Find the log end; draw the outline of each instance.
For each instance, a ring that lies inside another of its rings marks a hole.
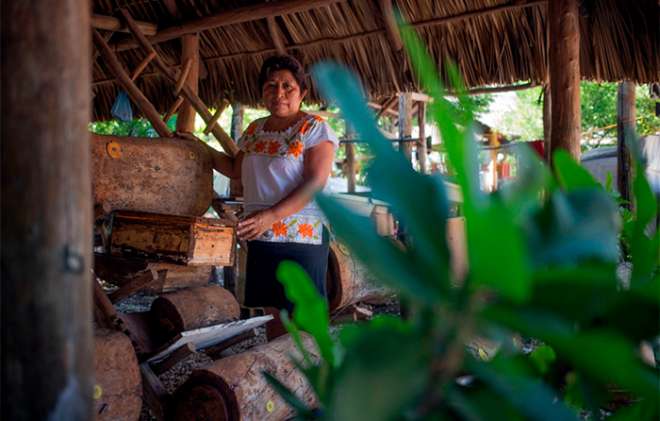
[[[236,399],[229,387],[220,377],[202,370],[193,372],[187,382],[179,388],[173,397],[173,421],[197,420],[220,421],[238,421],[240,417]]]

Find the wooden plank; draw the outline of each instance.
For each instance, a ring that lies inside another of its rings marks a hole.
[[[230,222],[219,219],[169,215],[127,211],[117,211],[112,216],[110,240],[110,251],[112,255],[145,257],[159,259],[189,265],[203,265],[232,266],[236,241],[235,230]]]
[[[625,201],[623,205],[628,209],[632,209],[631,182],[631,157],[629,147],[630,143],[635,140],[636,122],[635,84],[629,81],[624,81],[619,84],[617,95],[617,187],[622,199]]]
[[[183,139],[145,138],[92,135],[91,147],[93,200],[94,204],[107,211],[122,209],[157,213],[201,216],[206,212],[212,199],[212,184],[213,180],[211,158],[204,146],[199,143]]]
[[[169,399],[170,397],[162,383],[146,362],[139,365],[142,378],[143,394],[144,403],[148,406],[155,418],[160,421],[164,420],[169,411],[168,410]]]
[[[175,338],[168,344],[162,347],[162,350],[147,360],[150,364],[162,360],[179,348],[189,343],[194,345],[197,350],[205,349],[235,336],[263,325],[274,318],[269,315],[256,317],[245,320],[240,320],[216,325],[183,332]]]
[[[118,19],[115,17],[97,14],[92,14],[91,19],[91,24],[92,28],[116,32],[129,32],[128,28]],[[149,22],[137,21],[137,23],[145,35],[152,36],[157,34],[157,24]]]
[[[342,0],[279,0],[281,1],[268,2],[245,6],[212,15],[164,29],[151,38],[151,43],[160,43],[181,37],[182,35],[196,33],[207,30],[235,24],[263,19],[276,16],[305,11],[322,7],[327,6]],[[116,44],[116,51],[122,51],[138,47],[138,43],[131,41]]]
[[[552,127],[550,148],[552,154],[559,149],[567,150],[579,163],[580,155],[581,124],[580,103],[580,37],[578,0],[556,0],[548,2],[549,58],[550,84],[552,100],[551,109]]]
[[[94,30],[93,35],[94,40],[101,54],[119,83],[126,91],[131,99],[140,109],[159,135],[163,137],[171,137],[172,133],[162,121],[160,115],[153,105],[133,82],[123,68],[115,54],[105,41],[98,31]]]
[[[188,87],[184,85],[181,91],[182,96],[190,102],[192,106],[203,119],[208,124],[212,117],[207,107],[199,97]],[[228,136],[220,126],[216,124],[213,128],[212,132],[223,148],[231,157],[235,156],[238,152],[238,148],[231,138]],[[133,35],[144,49],[149,52],[155,51],[151,44],[141,32],[130,15],[125,9],[120,9]],[[157,67],[171,82],[176,83],[177,79],[165,62],[157,55],[155,59],[155,63]]]
[[[158,362],[151,364],[152,371],[157,375],[159,375],[167,371],[173,367],[177,364],[185,359],[196,351],[194,344],[188,343],[173,352],[166,358]]]

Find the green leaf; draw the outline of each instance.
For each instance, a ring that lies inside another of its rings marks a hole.
[[[433,279],[432,274],[411,263],[408,254],[402,250],[389,239],[378,236],[374,229],[370,219],[358,216],[332,198],[322,195],[318,195],[316,201],[331,222],[333,230],[339,239],[350,247],[355,256],[374,274],[376,279],[390,286],[396,288],[411,299],[428,306],[434,306],[442,299],[441,290],[438,285]]]
[[[523,222],[527,236],[528,249],[535,251],[531,256],[537,267],[554,264],[569,265],[595,258],[607,262],[616,262],[618,258],[618,227],[620,226],[616,206],[602,189],[591,189],[565,193],[560,191],[551,194],[547,202],[542,208],[528,216]]]
[[[551,365],[556,359],[556,355],[553,349],[546,345],[541,345],[532,351],[529,356],[530,359],[540,374],[545,374],[548,372]]]
[[[282,383],[270,373],[266,371],[262,371],[262,374],[268,383],[288,405],[292,407],[296,412],[298,417],[309,420],[314,419],[314,412],[309,408],[295,394],[295,393]]]
[[[449,206],[444,184],[440,178],[423,175],[415,171],[402,155],[393,149],[390,142],[383,136],[378,128],[373,114],[366,104],[366,100],[359,94],[362,90],[354,76],[346,68],[330,63],[322,63],[314,67],[313,74],[321,92],[325,98],[338,104],[344,116],[368,144],[374,155],[368,173],[368,179],[373,191],[374,196],[389,203],[398,217],[402,220],[414,241],[414,250],[409,256],[416,264],[425,266],[430,274],[434,274],[435,284],[445,289],[449,286],[449,253],[445,238],[445,221],[448,216]]]
[[[567,151],[560,149],[554,152],[553,159],[554,167],[561,187],[568,191],[584,189],[597,188],[602,189],[602,185],[583,167],[577,162],[573,158]]]
[[[314,338],[319,348],[322,357],[331,366],[335,365],[334,345],[329,333],[329,313],[327,301],[319,294],[306,272],[299,264],[289,261],[284,261],[278,266],[276,275],[279,281],[284,285],[287,298],[294,304],[293,315],[293,321],[302,329],[310,333]]]
[[[480,191],[476,158],[476,143],[471,130],[472,118],[469,101],[463,93],[457,96],[465,112],[456,114],[454,107],[444,98],[444,91],[436,69],[414,30],[402,24],[401,32],[415,71],[425,88],[434,99],[430,106],[431,113],[440,130],[448,158],[456,173],[456,178],[462,190],[464,203],[470,272],[470,278],[478,285],[484,285],[494,289],[512,300],[523,301],[529,293],[529,281],[530,269],[520,230],[515,226],[511,209],[503,205],[499,200],[489,199]],[[463,92],[463,86],[455,67],[449,64],[449,75],[456,91]]]
[[[529,376],[522,367],[518,367],[513,360],[498,359],[490,363],[481,363],[469,358],[467,367],[496,392],[506,399],[524,415],[531,419],[554,421],[555,420],[578,420],[576,414],[559,401],[555,402],[556,396],[550,388],[539,380]]]
[[[484,311],[484,316],[525,335],[537,338],[553,348],[558,355],[569,361],[577,368],[591,377],[605,383],[614,383],[644,397],[655,399],[660,392],[660,386],[655,375],[640,360],[636,347],[621,336],[608,331],[599,331],[577,332],[559,318],[532,311],[512,311],[503,307],[494,306]]]
[[[357,420],[362,421],[378,421],[395,418],[397,414],[401,414],[422,391],[428,380],[428,371],[429,355],[420,338],[401,322],[395,322],[391,319],[382,319],[378,322],[346,327],[340,334],[340,339],[346,352],[344,362],[337,372],[336,383],[327,415],[329,419],[345,421]]]
[[[638,160],[634,160],[635,164],[635,177],[633,183],[633,190],[636,213],[630,241],[633,269],[631,283],[641,283],[649,280],[657,270],[660,260],[660,233],[657,226],[652,236],[647,236],[646,231],[650,223],[656,215],[658,210],[658,205],[657,200],[644,174],[644,167],[640,164]]]

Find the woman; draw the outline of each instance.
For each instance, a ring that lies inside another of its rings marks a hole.
[[[325,283],[328,255],[328,232],[324,227],[322,213],[312,200],[314,193],[323,188],[330,173],[338,140],[326,122],[320,118],[301,112],[300,106],[308,91],[302,66],[295,58],[288,56],[274,56],[264,62],[258,79],[262,94],[262,100],[270,115],[252,122],[238,142],[240,151],[233,160],[224,154],[214,153],[214,167],[230,178],[242,178],[246,217],[238,223],[237,232],[239,238],[248,242],[245,300],[246,306],[271,306],[292,310],[292,305],[286,298],[282,287],[275,275],[277,267],[282,260],[296,261],[306,270],[319,292],[325,297]]]

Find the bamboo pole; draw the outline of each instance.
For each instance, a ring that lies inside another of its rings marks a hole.
[[[207,124],[212,120],[212,116],[207,107],[203,102],[188,86],[184,85],[181,91],[181,95],[190,102],[192,106],[200,115]],[[152,45],[140,31],[130,14],[125,9],[121,9],[121,12],[124,17],[129,28],[134,36],[145,50],[149,52],[155,51]],[[226,153],[233,157],[238,153],[238,149],[236,145],[233,141],[218,124],[213,126],[212,132],[222,146]],[[177,79],[169,68],[157,54],[154,60],[157,67],[171,82],[176,83]]]
[[[21,1],[2,1],[2,41],[0,56],[1,112],[2,242],[2,419],[15,421],[32,420],[65,420],[78,421],[93,419],[93,357],[91,268],[92,256],[92,217],[89,130],[91,104],[90,87],[90,4],[83,0],[61,0],[55,8],[50,0],[35,0],[28,3]]]
[[[634,139],[636,128],[635,84],[630,81],[624,81],[619,84],[617,95],[617,187],[626,208],[631,209],[631,159],[629,147],[630,142]]]
[[[116,56],[105,41],[98,31],[94,30],[93,35],[94,40],[101,54],[104,58],[118,81],[126,91],[131,99],[140,109],[148,120],[149,120],[156,131],[162,137],[171,137],[172,134],[163,121],[153,105],[133,82],[123,68]]]
[[[580,157],[580,126],[581,122],[580,105],[580,77],[579,54],[580,40],[578,0],[555,0],[548,3],[549,37],[550,41],[549,50],[550,87],[552,100],[551,105],[551,156],[558,148],[568,151],[578,162]]]

